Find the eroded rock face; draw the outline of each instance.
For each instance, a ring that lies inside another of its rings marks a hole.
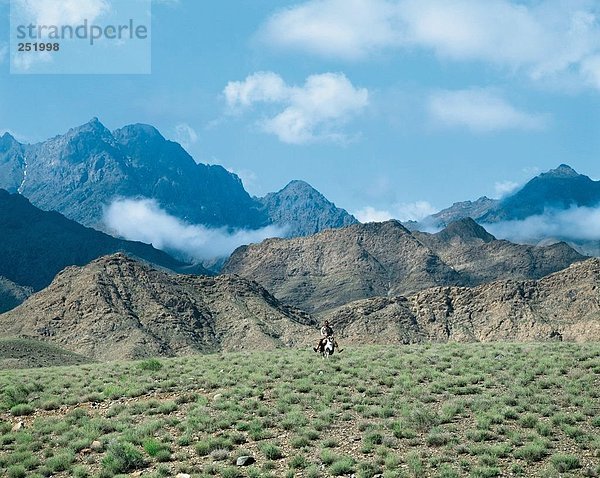
[[[443,230],[435,234],[413,232],[413,235],[434,252],[447,264],[461,274],[463,285],[474,286],[501,279],[513,279],[517,280],[538,279],[567,267],[571,264],[586,258],[564,242],[560,242],[546,246],[536,246],[515,244],[505,240],[498,240],[470,217],[452,223]]]
[[[325,231],[309,237],[284,240],[278,239],[267,240],[259,244],[240,248],[234,252],[224,267],[223,271],[254,279],[283,301],[312,312],[321,312],[358,299],[369,297],[408,294],[436,285],[459,284],[461,279],[457,273],[417,239],[396,220],[383,223],[358,224],[341,229]]]
[[[50,286],[33,296],[18,308],[0,317],[0,326],[5,336],[20,336],[47,340],[67,349],[95,359],[104,360],[139,358],[151,356],[170,356],[219,351],[278,347],[295,345],[307,338],[307,332],[313,330],[316,322],[306,313],[282,304],[258,284],[238,277],[226,276],[215,277],[175,275],[153,269],[122,254],[117,254],[99,259],[84,267],[71,267],[58,274]]]
[[[473,288],[457,287],[439,287],[427,289],[409,297],[376,298],[353,302],[329,313],[328,317],[341,339],[350,342],[385,343],[410,343],[428,341],[442,342],[449,341],[536,341],[555,340],[578,341],[600,341],[600,259],[589,259],[572,265],[566,269],[536,281],[498,281]]]
[[[537,279],[585,258],[563,243],[542,247],[519,245],[497,240],[471,219],[466,219],[450,225],[438,234],[410,232],[397,221],[356,225],[320,233],[310,237],[285,240],[270,240],[236,250],[225,265],[224,271],[255,280],[282,300],[312,312],[321,313],[352,301],[378,296],[391,297],[399,295],[410,295],[433,286],[474,286],[499,279]]]

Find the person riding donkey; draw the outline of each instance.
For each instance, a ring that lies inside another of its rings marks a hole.
[[[333,338],[334,345],[338,352],[342,352],[342,349],[340,349],[338,344],[334,337],[334,332],[328,320],[325,320],[324,325],[320,328],[321,338],[316,347],[312,348],[316,352],[321,352],[321,354],[329,336]]]

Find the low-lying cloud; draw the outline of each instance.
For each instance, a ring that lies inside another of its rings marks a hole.
[[[196,225],[188,224],[180,219],[169,214],[161,208],[154,199],[119,199],[112,202],[106,209],[104,215],[104,222],[107,227],[126,239],[139,241],[152,244],[155,248],[171,252],[188,260],[200,261],[226,257],[236,248],[242,245],[259,242],[270,237],[283,237],[285,229],[277,226],[269,226],[255,230],[240,230],[230,231],[225,228],[210,228],[203,225]]]
[[[541,240],[551,238],[570,241],[585,241],[600,240],[600,207],[575,207],[565,210],[546,210],[544,214],[531,216],[521,220],[506,221],[493,224],[484,224],[485,228],[496,237],[522,243],[534,243]]]
[[[402,221],[419,221],[436,212],[436,210],[428,201],[417,201],[413,203],[401,203],[393,204],[389,209],[383,210],[377,209],[371,206],[367,206],[354,212],[353,214],[361,223],[374,222],[382,222],[392,219],[396,219]]]

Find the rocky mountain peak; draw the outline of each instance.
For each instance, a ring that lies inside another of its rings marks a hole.
[[[122,144],[127,144],[131,142],[142,142],[149,143],[147,142],[165,141],[165,139],[157,129],[151,125],[138,123],[137,124],[127,125],[122,128],[118,129],[113,132],[114,137]]]
[[[553,169],[541,174],[540,177],[544,178],[548,178],[552,177],[557,178],[571,178],[583,176],[580,174],[567,164],[560,164],[557,168]]]
[[[440,239],[448,241],[452,240],[454,238],[459,238],[465,241],[476,239],[481,240],[486,243],[492,242],[496,239],[493,235],[487,232],[483,227],[477,224],[472,218],[468,217],[451,223],[443,230],[436,234]]]
[[[0,148],[3,149],[8,149],[10,146],[19,144],[15,138],[8,132],[4,132],[4,133],[0,138]]]
[[[76,136],[82,134],[93,134],[99,136],[112,136],[110,132],[100,121],[97,117],[93,117],[90,121],[80,126],[70,129],[67,135],[72,136]]]
[[[293,180],[277,193],[271,193],[264,197],[259,199],[268,215],[276,224],[286,227],[288,236],[304,236],[313,234],[326,229],[344,227],[358,222],[353,216],[343,209],[337,207],[309,184],[300,180]]]

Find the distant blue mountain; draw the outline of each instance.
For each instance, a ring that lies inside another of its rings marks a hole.
[[[292,185],[263,199],[253,198],[246,192],[239,177],[218,165],[198,164],[178,143],[167,140],[153,126],[140,124],[126,126],[112,133],[95,117],[90,122],[46,141],[31,145],[21,144],[6,133],[0,140],[0,187],[10,192],[20,192],[36,206],[44,210],[55,210],[84,225],[104,230],[102,221],[104,209],[116,197],[155,199],[168,213],[190,223],[217,227],[257,229],[270,224],[284,224],[293,235],[307,235],[326,228],[343,226],[357,221],[345,211],[337,208],[306,183],[299,187]]]
[[[600,205],[600,181],[595,181],[584,175],[577,172],[567,164],[562,164],[557,168],[541,174],[527,182],[524,186],[513,194],[500,200],[483,197],[475,201],[469,201],[459,202],[425,219],[422,223],[429,226],[444,227],[455,221],[470,217],[480,223],[493,223],[510,220],[520,220],[532,216],[542,214],[549,209],[560,210],[583,206],[592,207]]]
[[[587,176],[577,173],[572,167],[562,163],[558,168],[551,170],[532,179],[522,188],[512,195],[505,198],[478,219],[482,222],[489,223],[510,220],[521,220],[530,216],[542,214],[546,209],[567,209],[571,207],[592,207],[600,205],[600,181],[594,181]]]
[[[99,257],[118,252],[122,252],[170,270],[186,273],[207,273],[199,266],[191,266],[178,261],[165,253],[143,243],[118,239],[96,230],[81,225],[56,212],[46,212],[35,207],[23,196],[0,189],[0,275],[19,285],[39,290],[50,284],[56,274],[68,266],[77,265],[84,265]]]

